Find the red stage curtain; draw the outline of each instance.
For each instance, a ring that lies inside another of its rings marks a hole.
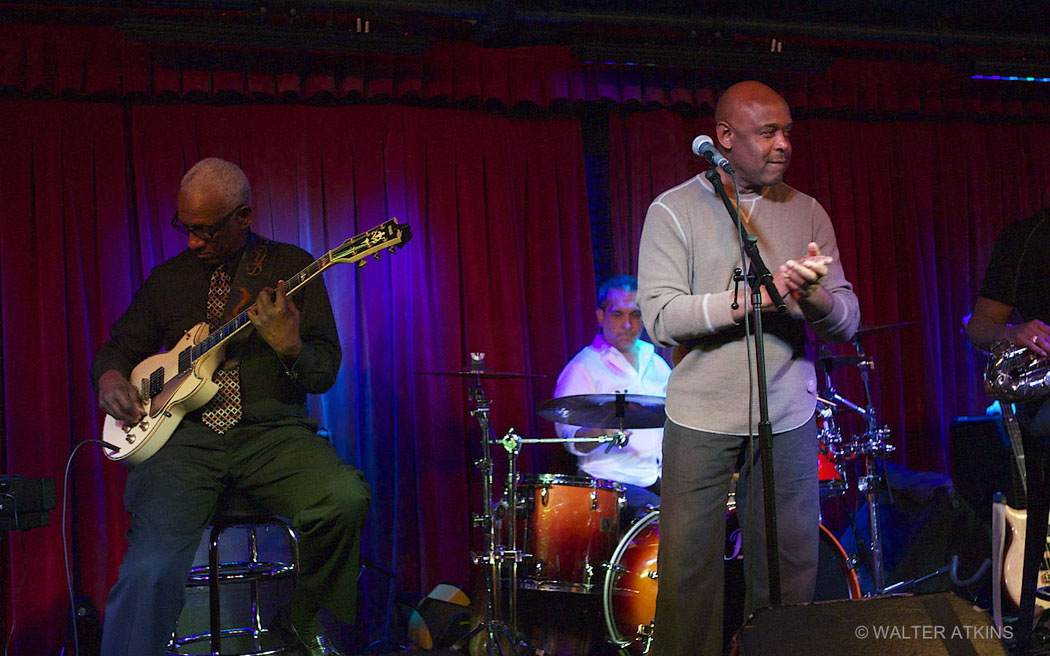
[[[403,590],[428,590],[439,581],[470,584],[470,548],[482,545],[469,517],[481,509],[480,480],[472,465],[481,452],[460,379],[422,376],[417,372],[460,369],[472,351],[484,352],[492,369],[545,373],[545,379],[487,381],[495,430],[553,434],[551,427],[533,417],[535,403],[550,397],[559,368],[593,335],[593,271],[579,123],[574,118],[514,119],[458,110],[366,106],[329,108],[294,106],[205,107],[192,105],[160,107],[0,101],[0,119],[5,126],[0,244],[0,316],[3,333],[3,443],[5,472],[60,479],[71,445],[97,436],[100,422],[86,372],[93,354],[149,269],[185,247],[185,238],[168,226],[180,177],[191,163],[207,155],[238,161],[253,183],[256,230],[265,236],[301,245],[316,255],[394,215],[411,226],[414,238],[403,250],[361,268],[337,267],[325,274],[339,324],[345,360],[336,387],[313,404],[312,412],[328,427],[341,454],[364,470],[374,490],[363,547],[364,555],[397,573]],[[123,465],[106,462],[91,445],[75,461],[73,548],[78,585],[101,608],[124,549]],[[18,598],[17,654],[57,653],[68,609],[57,512],[53,525],[25,533],[30,582]],[[528,449],[520,462],[527,471],[564,470],[572,461],[559,449]],[[7,609],[24,568],[19,542],[8,539],[4,570],[13,578],[3,589]],[[497,449],[496,488],[502,487],[507,457]],[[361,611],[382,622],[382,598]]]
[[[835,226],[845,270],[860,299],[863,324],[878,325],[914,320],[914,326],[865,338],[862,345],[876,360],[874,395],[878,416],[892,431],[891,441],[901,452],[900,460],[913,468],[947,471],[949,463],[948,425],[955,416],[982,414],[988,400],[980,389],[981,358],[972,354],[960,324],[977,295],[994,240],[1002,226],[1050,205],[1050,127],[1042,122],[990,125],[969,121],[937,122],[910,120],[879,122],[796,117],[792,138],[793,162],[785,180],[823,203]],[[656,194],[706,169],[705,163],[688,151],[693,137],[714,132],[712,117],[688,120],[667,110],[610,117],[610,171],[611,188],[615,259],[623,271],[637,271],[637,244],[648,203]],[[858,372],[843,368],[833,374],[834,384],[863,406],[863,394]]]
[[[384,55],[305,53],[284,57],[249,45],[209,49],[196,46],[177,47],[171,36],[168,43],[152,44],[130,40],[109,27],[0,24],[0,90],[68,96],[146,98],[231,102],[272,100],[320,102],[374,100],[424,101],[471,105],[559,107],[574,103],[604,101],[634,107],[712,107],[727,78],[724,70],[692,69],[585,63],[574,57],[568,47],[533,47],[486,49],[471,43],[438,42],[421,55]],[[970,80],[967,73],[926,62],[853,60],[839,57],[824,72],[754,73],[778,88],[796,109],[859,112],[870,115],[977,116],[1040,119],[1050,118],[1050,103],[1037,85],[1011,84]]]

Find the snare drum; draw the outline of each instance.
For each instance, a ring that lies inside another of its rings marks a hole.
[[[614,550],[603,588],[603,608],[608,637],[620,647],[629,646],[636,653],[646,653],[655,630],[655,609],[658,586],[657,556],[659,543],[659,508],[632,524]],[[836,539],[823,525],[819,525],[820,539],[818,558],[817,587],[813,601],[861,597],[861,593],[857,577],[844,550]],[[743,621],[744,587],[740,531],[735,509],[728,509],[726,515],[724,626],[724,640],[728,640]]]
[[[600,479],[549,474],[522,476],[518,489],[519,498],[524,500],[526,517],[523,544],[530,557],[526,558],[521,587],[530,589],[585,593],[600,593],[600,578],[605,574],[601,567],[609,561],[617,542],[621,508],[625,502],[625,489],[622,484]]]

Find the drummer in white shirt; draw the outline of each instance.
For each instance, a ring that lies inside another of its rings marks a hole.
[[[591,344],[585,347],[570,360],[559,375],[554,393],[555,398],[586,394],[611,394],[617,392],[664,397],[671,369],[650,343],[638,339],[642,329],[642,314],[636,302],[637,280],[634,276],[618,275],[607,280],[600,287],[596,314],[600,329]],[[614,447],[606,453],[607,444],[591,443],[566,443],[567,450],[577,456],[578,469],[586,475],[625,484],[627,506],[623,518],[627,522],[644,515],[647,505],[659,506],[663,427],[630,430],[628,445],[621,447]],[[595,428],[555,424],[559,438],[592,437],[615,433],[614,429]]]

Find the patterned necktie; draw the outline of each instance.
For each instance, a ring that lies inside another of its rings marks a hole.
[[[239,375],[239,366],[228,369],[220,369],[214,373],[213,380],[219,387],[215,395],[204,407],[202,417],[204,423],[221,435],[237,424],[241,418]],[[212,332],[221,327],[225,305],[231,286],[231,278],[221,266],[212,273],[207,304],[207,320]]]

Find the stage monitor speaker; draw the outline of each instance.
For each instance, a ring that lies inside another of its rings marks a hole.
[[[1011,638],[1010,628],[995,629],[987,615],[952,593],[940,593],[931,595],[887,597],[842,601],[817,602],[811,604],[758,609],[733,638],[732,654],[740,656],[804,656],[842,654],[854,656],[1007,656],[1001,640]]]
[[[990,526],[992,498],[997,491],[1007,495],[1008,500],[1016,504],[1010,443],[999,415],[977,417],[958,417],[952,421],[949,429],[952,479],[957,494],[972,507],[981,521]]]

